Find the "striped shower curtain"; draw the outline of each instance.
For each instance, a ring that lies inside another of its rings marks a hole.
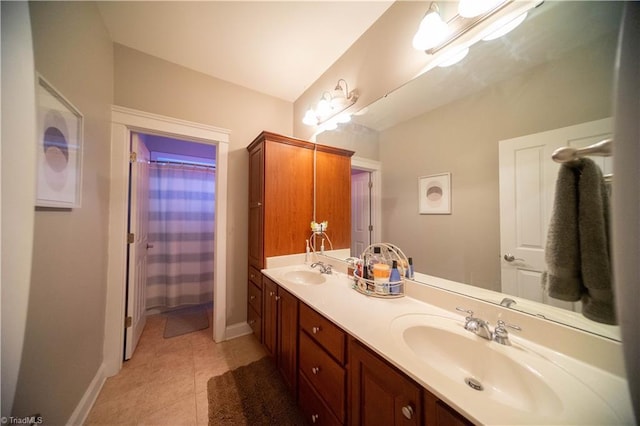
[[[148,250],[147,309],[206,303],[212,301],[213,287],[215,176],[215,169],[208,167],[162,163],[151,163],[150,168],[149,242],[153,247]]]

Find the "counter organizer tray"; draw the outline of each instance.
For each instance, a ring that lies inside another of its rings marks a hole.
[[[353,273],[354,284],[352,286],[353,289],[367,296],[383,298],[399,298],[405,296],[405,272],[409,265],[408,259],[398,247],[388,243],[377,243],[369,246],[362,253],[358,261],[358,266]],[[399,281],[391,281],[378,278],[372,279],[362,278],[362,270],[369,262],[374,261],[378,263],[386,264],[391,269],[394,259],[397,263],[397,267],[401,278]]]

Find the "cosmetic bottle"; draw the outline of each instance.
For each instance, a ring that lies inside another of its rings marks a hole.
[[[389,279],[389,294],[396,294],[400,293],[401,279],[400,274],[398,270],[398,265],[396,260],[393,260],[390,274]]]
[[[415,278],[414,277],[414,271],[413,262],[411,257],[409,257],[408,260],[408,266],[406,270],[406,278],[411,279]]]
[[[305,263],[308,263],[310,259],[310,248],[309,241],[307,238],[306,242],[305,257]]]

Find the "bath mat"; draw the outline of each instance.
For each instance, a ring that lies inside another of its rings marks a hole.
[[[209,425],[306,425],[293,397],[280,375],[271,357],[265,357],[250,364],[227,372],[222,375],[213,377],[207,382],[208,397]]]
[[[208,328],[209,326],[209,318],[206,305],[199,305],[172,311],[166,314],[167,318],[164,331],[163,338],[169,338]]]

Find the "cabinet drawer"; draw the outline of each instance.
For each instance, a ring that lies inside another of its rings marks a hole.
[[[262,289],[262,275],[260,271],[254,267],[253,266],[249,266],[248,277],[249,281],[254,283],[258,288]]]
[[[302,303],[300,305],[300,328],[305,331],[334,357],[341,365],[345,364],[346,359],[345,355],[346,337],[345,333],[341,329],[306,305]]]
[[[336,426],[341,424],[327,407],[319,395],[315,391],[304,375],[300,375],[298,396],[299,400],[299,404],[309,424],[325,426],[324,425]]]
[[[247,313],[247,321],[258,341],[262,342],[262,319],[250,305]]]
[[[345,402],[346,374],[344,369],[334,360],[316,343],[309,337],[305,333],[301,332],[299,338],[299,357],[300,373],[306,377],[311,384],[323,398],[327,405],[337,417],[340,422],[344,422],[345,418]]]
[[[249,305],[254,309],[258,316],[262,316],[262,290],[257,285],[252,282],[249,282],[248,289],[248,301]]]

